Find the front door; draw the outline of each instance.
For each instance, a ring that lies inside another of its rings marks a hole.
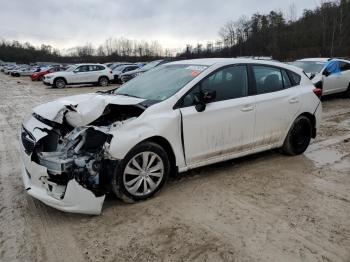
[[[343,70],[341,70],[341,62],[339,61],[333,60],[328,63],[328,67],[325,68],[323,74],[323,94],[326,95],[341,92],[346,91],[347,88],[349,84],[349,77],[346,77],[346,72]]]
[[[233,154],[251,149],[251,144],[254,132],[255,107],[254,102],[254,97],[248,95],[248,77],[246,65],[237,65],[224,68],[215,72],[203,80],[190,91],[184,98],[181,108],[185,154],[187,166],[222,156]],[[201,93],[207,90],[212,90],[216,91],[216,100],[207,104],[204,112],[198,112],[195,107]]]

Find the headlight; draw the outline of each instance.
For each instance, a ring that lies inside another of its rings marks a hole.
[[[46,79],[50,79],[54,76],[45,76]]]

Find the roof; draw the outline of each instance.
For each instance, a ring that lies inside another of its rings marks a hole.
[[[246,63],[257,64],[262,64],[275,66],[287,68],[290,68],[295,71],[295,67],[287,64],[271,60],[264,60],[248,58],[206,58],[202,59],[181,60],[169,63],[170,64],[183,64],[196,65],[211,66],[215,64],[222,64],[224,65],[229,63],[236,64],[242,63],[242,64]]]
[[[298,61],[313,62],[326,62],[330,60],[332,58],[303,58],[305,59],[296,60]]]

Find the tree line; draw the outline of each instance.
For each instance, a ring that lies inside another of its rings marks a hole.
[[[296,20],[296,10],[295,5],[291,5],[287,14],[285,14],[280,11],[272,11],[268,14],[255,13],[248,19],[245,15],[234,21],[228,21],[219,31],[220,39],[215,42],[208,42],[205,46],[198,44],[195,46],[187,45],[186,49],[182,55],[188,58],[211,57],[261,56],[269,56],[282,61],[287,61],[304,57],[350,57],[350,0],[340,0],[331,2],[322,2],[318,7],[313,10],[305,10],[300,18]]]
[[[49,45],[41,45],[40,47],[36,47],[27,42],[21,43],[18,41],[12,41],[12,42],[4,40],[0,41],[0,59],[4,61],[22,63],[45,62],[72,63],[95,62],[125,61],[136,62],[147,61],[164,57],[170,55],[168,50],[163,50],[162,46],[156,41],[146,42],[148,41],[139,41],[122,38],[110,38],[96,48],[90,43],[80,46],[70,48],[63,53],[59,50]]]

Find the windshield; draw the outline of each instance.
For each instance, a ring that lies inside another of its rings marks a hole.
[[[207,69],[207,66],[197,65],[166,64],[149,71],[133,79],[126,83],[113,92],[116,94],[129,96],[141,98],[149,100],[162,101],[168,98],[174,94],[182,88],[206,69]]]
[[[112,68],[113,71],[121,71],[126,67],[130,65],[126,65],[122,64],[123,65],[118,65]]]
[[[293,65],[303,69],[305,73],[317,73],[321,72],[321,71],[324,67],[326,63],[325,62],[307,61],[296,61],[291,64]]]
[[[77,66],[70,66],[65,70],[67,72],[71,72],[75,70]]]

